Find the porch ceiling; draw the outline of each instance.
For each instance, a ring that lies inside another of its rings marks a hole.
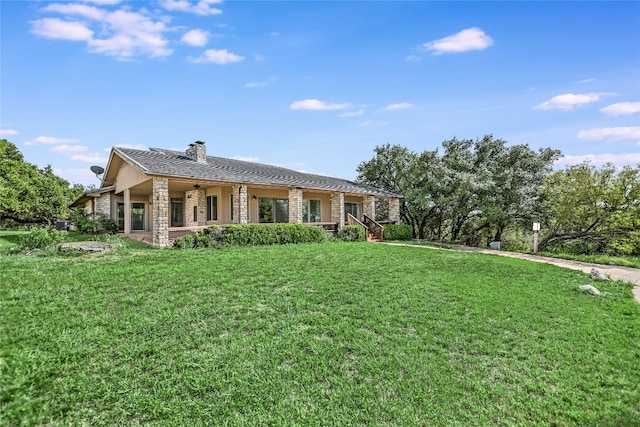
[[[200,185],[200,190],[205,190],[212,187],[230,187],[235,184],[224,182],[208,182],[199,180],[169,179],[169,192],[185,192],[195,189],[192,187],[196,184]],[[152,195],[153,180],[151,178],[130,188],[131,195],[143,196],[144,195]],[[286,190],[288,187],[277,186],[248,184],[242,184],[253,190],[261,188],[266,189]],[[303,192],[318,193],[330,193],[334,191],[315,189],[303,189]],[[364,195],[357,193],[352,193],[346,192],[345,196],[361,197]]]

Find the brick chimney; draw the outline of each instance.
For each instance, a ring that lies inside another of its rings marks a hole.
[[[206,163],[206,151],[205,142],[199,141],[190,144],[186,151],[186,155],[194,159],[200,163]]]

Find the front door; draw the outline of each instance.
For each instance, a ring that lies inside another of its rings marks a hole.
[[[131,230],[142,231],[140,230],[145,230],[145,203],[131,203]]]
[[[184,227],[184,204],[182,198],[171,198],[171,203],[170,226],[173,227]]]

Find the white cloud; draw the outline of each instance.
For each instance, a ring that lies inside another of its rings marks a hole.
[[[585,79],[577,82],[580,84],[584,84],[589,83],[596,81],[596,79],[594,78],[589,78]]]
[[[229,52],[225,49],[219,50],[211,49],[207,49],[203,55],[197,58],[190,58],[191,61],[195,63],[213,63],[221,65],[243,61],[245,58],[242,56]]]
[[[121,3],[122,0],[83,0],[88,3],[93,3],[101,5],[115,5]]]
[[[306,100],[296,101],[290,104],[290,108],[294,110],[309,110],[318,111],[337,110],[344,109],[350,107],[350,104],[346,103],[329,103],[315,99],[304,99]]]
[[[106,163],[108,160],[108,158],[99,153],[88,153],[90,154],[82,155],[75,155],[71,156],[71,159],[77,161],[88,163]]]
[[[598,101],[603,96],[613,96],[613,93],[597,93],[575,94],[569,93],[555,96],[549,100],[542,103],[532,108],[535,109],[547,110],[554,109],[559,109],[565,111],[569,111],[577,106]]]
[[[360,124],[360,127],[379,127],[388,125],[391,122],[387,121],[365,121]]]
[[[137,13],[124,8],[112,11],[92,6],[81,4],[63,4],[55,3],[41,9],[45,12],[63,14],[67,20],[56,18],[45,18],[31,22],[33,26],[32,32],[42,37],[67,40],[85,41],[90,52],[103,54],[121,59],[130,59],[138,55],[145,55],[151,57],[165,57],[172,54],[173,50],[168,47],[169,41],[162,35],[170,29],[160,20],[154,21],[143,8]],[[80,17],[84,22],[79,22],[70,17]]]
[[[416,55],[408,55],[405,59],[405,61],[410,62],[417,62],[421,60],[421,57]]]
[[[235,156],[231,158],[236,160],[250,162],[256,163],[260,161],[259,157],[247,157],[239,156]]]
[[[91,30],[81,23],[64,21],[56,18],[44,18],[33,22],[33,33],[39,36],[52,39],[56,39],[76,41],[88,41],[92,39],[93,33]]]
[[[577,135],[579,139],[600,140],[633,140],[635,139],[640,140],[640,127],[610,127],[606,128],[597,128],[579,131]]]
[[[53,3],[42,10],[46,12],[54,12],[66,15],[75,15],[94,20],[104,20],[109,12],[103,9],[96,7],[76,3],[74,4],[65,4]]]
[[[276,77],[272,77],[268,80],[259,82],[250,82],[245,84],[244,87],[247,88],[254,88],[263,87],[267,86],[276,81]]]
[[[78,142],[78,139],[61,138],[45,136],[39,136],[34,139],[26,142],[23,144],[29,146],[40,144],[65,144]]]
[[[611,163],[617,166],[632,165],[640,163],[640,153],[611,154],[608,153],[604,154],[569,155],[567,155],[557,160],[555,164],[558,166],[576,165],[588,160],[595,165],[601,165],[607,163]]]
[[[345,112],[338,115],[338,117],[342,117],[344,118],[349,117],[353,117],[360,116],[364,114],[364,109],[359,109],[361,110]]]
[[[245,88],[252,88],[263,87],[269,85],[269,83],[268,81],[264,81],[262,82],[249,82],[244,85]]]
[[[631,115],[640,112],[640,102],[620,102],[622,103],[617,103],[601,108],[600,112],[607,115],[612,116]]]
[[[169,11],[178,11],[192,13],[204,16],[221,14],[223,10],[211,6],[221,3],[223,0],[201,0],[193,3],[186,0],[163,0],[161,3],[162,7]]]
[[[447,37],[426,43],[422,47],[437,54],[450,53],[459,53],[474,50],[483,50],[492,45],[493,44],[493,40],[479,28],[473,27],[474,28],[469,28]]]
[[[201,47],[206,45],[208,41],[210,36],[209,32],[202,30],[197,29],[186,32],[181,39],[182,42],[191,46],[196,46]]]
[[[401,103],[390,104],[382,110],[389,111],[403,109],[412,108],[413,104],[406,102]]]
[[[51,152],[55,152],[65,154],[79,153],[87,151],[87,147],[79,145],[71,145],[61,144],[63,145],[58,145],[51,149]]]
[[[19,133],[18,131],[11,129],[0,129],[0,136],[4,136],[15,135]]]

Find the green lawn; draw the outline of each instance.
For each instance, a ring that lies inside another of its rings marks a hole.
[[[583,296],[577,286],[591,282],[585,274],[544,264],[488,255],[360,243],[330,243],[314,245],[237,248],[221,250],[173,250],[129,249],[98,256],[45,258],[16,255],[0,257],[0,424],[5,425],[303,425],[394,425],[398,426],[541,425],[640,425],[640,305],[632,301],[630,287],[620,282],[596,282],[604,297]]]

